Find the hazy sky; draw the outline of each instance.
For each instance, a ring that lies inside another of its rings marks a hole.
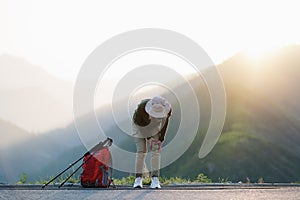
[[[23,57],[32,63],[39,65],[49,72],[65,79],[74,79],[86,57],[101,43],[113,36],[129,30],[152,27],[168,29],[182,33],[198,43],[208,54],[216,64],[221,62],[241,50],[248,50],[255,53],[273,47],[292,44],[300,44],[300,28],[299,23],[300,15],[298,1],[218,1],[214,0],[210,1],[189,1],[159,0],[143,1],[139,0],[119,1],[54,1],[29,0],[25,1],[7,0],[0,0],[0,54],[6,53]]]

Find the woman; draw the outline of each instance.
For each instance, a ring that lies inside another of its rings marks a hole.
[[[150,188],[161,188],[158,177],[159,177],[160,161],[160,155],[162,144],[165,138],[165,136],[172,110],[170,103],[166,101],[163,97],[156,96],[151,99],[146,99],[141,101],[138,106],[134,113],[132,126],[133,134],[135,140],[137,152],[136,157],[136,177],[135,182],[133,188],[142,188],[142,178],[146,155],[147,149],[147,140],[149,141],[149,145],[151,153],[151,171],[152,179],[151,183]]]

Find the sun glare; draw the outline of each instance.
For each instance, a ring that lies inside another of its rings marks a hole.
[[[260,60],[267,56],[272,50],[274,50],[275,47],[252,47],[254,48],[249,48],[245,50],[244,51],[247,56],[253,60]]]

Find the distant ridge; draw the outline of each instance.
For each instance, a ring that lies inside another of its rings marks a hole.
[[[9,122],[4,121],[0,119],[0,139],[1,137],[0,144],[0,149],[4,149],[17,144],[26,140],[27,140],[34,135],[32,134],[31,134],[24,130],[14,125]]]
[[[8,55],[0,55],[0,118],[9,121],[30,132],[41,132],[65,125],[72,119],[72,84],[73,83],[61,80],[49,74],[40,67],[32,64],[22,58]]]
[[[203,80],[191,80],[197,95],[201,98],[200,107],[201,115],[198,133],[192,145],[180,158],[169,166],[161,170],[162,176],[171,177],[196,177],[199,173],[203,173],[216,182],[229,180],[235,183],[241,181],[245,183],[248,177],[252,184],[262,178],[265,183],[274,182],[288,183],[300,181],[300,148],[299,144],[300,138],[300,87],[300,67],[299,45],[281,49],[274,54],[254,62],[246,55],[241,53],[234,56],[222,64],[218,66],[225,85],[227,100],[227,112],[225,124],[222,134],[213,150],[203,159],[198,159],[198,153],[209,123],[210,115],[210,103],[209,94]],[[14,167],[4,173],[0,174],[0,180],[16,181],[22,172],[27,172],[29,180],[44,179],[56,174],[79,156],[86,150],[76,131],[75,123],[70,123],[67,127],[54,130],[33,138],[28,141],[22,142],[13,148],[1,152],[1,156],[5,154],[7,164]],[[135,151],[135,147],[131,137],[126,135],[115,125],[105,109],[100,109],[95,112],[106,126],[106,132],[114,139],[114,143],[129,151]],[[80,118],[78,122],[86,128],[86,136],[99,134],[98,129],[91,125],[91,119],[96,114],[92,112]],[[180,123],[180,116],[174,114],[171,119],[165,145],[174,137]],[[178,84],[173,90],[179,90],[185,93],[182,104],[189,105],[190,97],[188,91],[182,91],[182,85]],[[172,101],[174,111],[178,110],[180,105]],[[17,165],[22,158],[23,166]],[[1,167],[0,172],[5,170]]]

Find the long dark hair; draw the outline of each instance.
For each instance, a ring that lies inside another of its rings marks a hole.
[[[139,104],[133,116],[133,121],[136,125],[141,126],[143,127],[148,125],[151,121],[151,120],[148,113],[145,111],[145,107],[147,103],[150,99],[144,99],[146,100],[142,100]]]

